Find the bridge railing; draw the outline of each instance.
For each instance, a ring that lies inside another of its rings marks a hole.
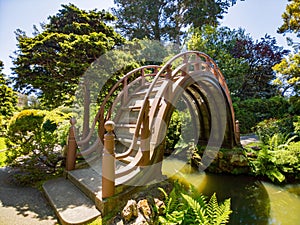
[[[111,118],[112,110],[115,105],[111,105],[109,109],[105,112],[105,107],[117,89],[121,87],[123,97],[125,101],[128,95],[128,87],[130,83],[140,81],[145,82],[145,77],[150,76],[155,76],[158,72],[161,66],[155,65],[146,65],[148,66],[143,66],[135,69],[126,74],[124,77],[117,81],[106,96],[104,100],[100,106],[98,111],[94,119],[88,134],[84,139],[78,141],[76,140],[75,127],[76,121],[73,117],[70,122],[71,126],[69,132],[67,149],[66,170],[71,170],[75,169],[76,159],[79,156],[84,156],[94,152],[98,145],[99,141],[103,142],[104,135],[105,131],[104,126],[105,122]],[[90,141],[94,131],[97,123],[98,123],[98,138],[94,144],[88,148],[84,149],[78,150],[82,146],[86,145]],[[131,81],[130,80],[131,77],[135,76],[139,73],[140,75]],[[152,69],[154,71],[148,74],[144,71]]]
[[[140,125],[144,116],[143,113],[147,106],[147,102],[152,91],[156,83],[160,79],[158,78],[165,75],[162,74],[166,74],[165,76],[172,81],[178,76],[179,72],[183,73],[188,74],[191,66],[194,67],[194,70],[200,70],[200,63],[203,67],[203,63],[205,63],[204,68],[206,70],[210,70],[214,75],[219,82],[225,94],[229,104],[232,121],[235,121],[234,111],[229,90],[224,77],[221,72],[214,60],[204,53],[197,51],[188,51],[179,54],[170,59],[160,70],[156,75],[150,86],[146,95],[145,96],[143,105],[139,115],[137,124]],[[180,58],[182,61],[180,66],[176,66],[177,70],[175,69],[173,72],[172,66],[173,62],[175,64]],[[233,123],[232,128],[235,134],[239,133],[238,128],[238,124]],[[138,130],[136,130],[135,136],[139,135],[137,134]],[[239,143],[238,137],[235,142]],[[150,127],[152,126],[150,123]]]

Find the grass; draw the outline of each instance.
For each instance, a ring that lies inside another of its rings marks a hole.
[[[6,166],[5,165],[5,163],[4,162],[6,158],[5,152],[3,151],[2,153],[1,149],[2,150],[6,149],[5,140],[5,138],[1,137],[0,136],[0,167]]]

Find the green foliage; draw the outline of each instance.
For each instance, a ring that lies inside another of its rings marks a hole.
[[[117,28],[122,34],[130,39],[136,38],[141,39],[146,37],[152,40],[172,42],[179,44],[185,34],[184,29],[187,27],[200,27],[205,24],[216,25],[218,24],[218,19],[223,17],[229,7],[237,2],[236,0],[218,1],[213,1],[199,0],[195,1],[185,0],[174,1],[168,0],[153,1],[149,0],[139,0],[135,1],[123,0],[115,0],[116,7],[113,8],[113,12],[118,18],[116,25]]]
[[[289,52],[276,45],[276,40],[268,35],[256,41],[251,38],[249,34],[245,34],[245,31],[241,29],[235,30],[231,30],[227,27],[218,27],[204,26],[199,29],[192,30],[192,35],[188,43],[188,48],[192,50],[196,50],[204,52],[214,59],[222,72],[225,78],[232,95],[243,99],[252,98],[270,97],[276,95],[276,90],[270,83],[276,75],[271,67],[280,62],[284,55],[285,55]]]
[[[54,174],[58,171],[63,159],[63,148],[66,143],[67,131],[69,126],[68,119],[70,115],[64,113],[57,109],[52,111],[36,110],[24,110],[15,115],[11,120],[8,128],[7,135],[6,144],[9,150],[6,153],[6,163],[10,166],[19,168],[23,173],[20,174],[18,178],[20,182],[25,184],[38,181],[44,178],[48,174]]]
[[[293,124],[295,128],[295,132],[300,138],[300,117],[299,115],[297,120],[295,120],[295,122]]]
[[[166,145],[165,149],[169,151],[172,150],[174,150],[177,143],[180,139],[181,132],[182,122],[180,115],[180,114],[176,109],[173,113],[169,124],[167,133],[166,138]]]
[[[5,140],[5,138],[0,137],[0,150],[2,150],[6,149]]]
[[[230,199],[225,200],[225,201],[219,205],[215,194],[213,194],[208,203],[205,196],[198,193],[192,186],[188,191],[182,186],[180,186],[177,182],[172,190],[169,195],[162,189],[159,189],[165,194],[165,201],[166,207],[163,216],[159,216],[159,224],[175,224],[188,224],[186,225],[195,224],[205,224],[209,225],[224,224],[228,223],[231,212],[230,207]]]
[[[266,145],[261,147],[261,150],[253,152],[256,156],[250,160],[251,164],[253,168],[253,174],[261,176],[266,176],[274,182],[292,181],[300,178],[300,142],[292,143],[290,138],[286,143],[279,145],[278,146],[279,140],[275,140],[279,137],[275,135],[270,138],[270,142],[271,146]],[[247,151],[252,151],[248,149]]]
[[[248,133],[252,132],[252,128],[260,122],[266,119],[273,118],[284,118],[288,112],[288,108],[290,107],[289,102],[285,98],[281,97],[274,97],[269,99],[251,99],[245,100],[233,99],[233,105],[235,112],[235,117],[240,123],[240,129],[241,133]]]
[[[6,156],[5,155],[5,151],[4,151],[6,148],[5,142],[5,138],[1,138],[0,136],[0,167],[5,165]]]
[[[0,61],[0,136],[2,131],[3,132],[4,132],[6,128],[6,121],[13,113],[16,109],[17,99],[17,95],[8,85],[7,79],[6,81],[3,72],[2,74],[3,66],[4,66],[2,61]]]
[[[300,62],[300,53],[297,54],[289,55],[288,58],[284,58],[281,62],[273,66],[274,72],[275,70],[277,74],[277,78],[274,82],[275,86],[276,84],[284,97],[286,92],[291,92],[294,94],[299,95],[300,93],[300,70],[299,66]]]
[[[254,174],[259,175],[266,176],[274,182],[280,182],[298,179],[300,178],[300,142],[294,142],[300,139],[299,132],[300,116],[290,116],[279,120],[273,119],[265,120],[259,123],[254,129],[260,138],[261,142],[259,151],[247,147],[246,150],[250,156],[250,163],[252,166]]]
[[[281,143],[285,142],[287,139],[285,138],[284,140],[284,136],[290,137],[297,133],[297,126],[299,123],[299,116],[287,116],[287,117],[280,119],[275,119],[271,118],[271,119],[264,120],[256,125],[254,128],[254,130],[264,144],[268,144],[268,143],[273,136],[279,138],[280,136],[282,140]],[[287,135],[282,135],[285,134]]]
[[[299,22],[300,16],[300,4],[299,0],[289,0],[289,4],[286,7],[286,11],[282,14],[283,24],[280,28],[279,26],[278,33],[288,34],[286,33],[295,33],[299,39],[300,35],[300,26]],[[298,43],[294,43],[295,44],[294,47],[295,49],[299,49],[300,48],[300,44]],[[292,45],[293,43],[293,41],[291,40],[290,41]]]
[[[18,44],[18,51],[16,51],[16,56],[13,60],[14,66],[13,70],[16,76],[14,77],[15,89],[26,94],[35,92],[37,96],[41,97],[42,103],[46,104],[50,109],[65,104],[71,104],[73,100],[75,91],[80,78],[95,60],[108,51],[121,44],[125,41],[120,35],[116,33],[112,27],[106,24],[114,21],[116,18],[107,12],[93,10],[89,11],[81,10],[72,4],[67,5],[62,5],[62,9],[55,15],[49,17],[49,22],[42,25],[42,32],[35,27],[35,31],[32,38],[28,36],[22,31],[17,29],[16,33]]]
[[[289,102],[290,106],[288,110],[290,114],[295,115],[300,115],[300,97],[298,96],[292,96],[289,98]]]
[[[248,147],[246,149],[247,152],[250,153],[251,157],[249,157],[252,167],[254,175],[266,176],[274,182],[292,181],[300,178],[300,142],[293,142],[297,136],[291,136],[287,134],[285,135],[281,133],[276,133],[271,136],[265,136],[265,143],[260,145],[260,150],[254,150]]]
[[[300,89],[300,70],[299,66],[300,62],[300,44],[298,40],[295,41],[288,37],[288,44],[293,47],[295,51],[294,54],[290,54],[288,58],[284,58],[281,62],[274,66],[273,68],[277,73],[277,78],[275,81],[275,83],[279,88],[283,96],[287,91],[287,93],[291,92],[299,97]],[[282,15],[283,22],[282,26],[278,28],[278,32],[285,35],[289,33],[295,33],[297,38],[300,38],[300,25],[299,21],[300,17],[300,4],[299,0],[289,0],[284,13]]]
[[[103,223],[102,222],[102,218],[100,217],[98,218],[97,218],[94,220],[90,222],[85,223],[82,225],[102,225]]]
[[[248,67],[243,58],[235,58],[231,53],[234,48],[237,39],[243,39],[250,38],[245,34],[243,30],[231,30],[227,27],[222,27],[218,28],[210,26],[204,26],[200,29],[196,29],[192,31],[192,36],[188,42],[188,48],[192,50],[197,50],[208,54],[211,58],[215,60],[223,75],[224,75],[230,91],[234,93],[241,88],[244,77]]]

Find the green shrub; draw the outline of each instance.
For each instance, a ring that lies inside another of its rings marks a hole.
[[[294,118],[294,124],[293,122],[294,127],[294,131],[296,135],[298,135],[299,138],[300,136],[300,116],[297,116],[295,120]]]
[[[250,99],[242,101],[238,99],[233,99],[233,105],[235,112],[235,116],[236,120],[239,120],[240,124],[240,129],[241,133],[248,133],[252,132],[252,128],[258,123],[266,119],[273,118],[278,118],[276,119],[282,118],[287,115],[290,106],[289,101],[282,97],[274,97],[269,99]]]
[[[70,115],[62,113],[59,109],[51,111],[39,110],[24,110],[14,116],[11,120],[8,127],[6,144],[9,149],[6,153],[6,163],[10,166],[19,168],[22,173],[19,174],[18,179],[21,183],[33,183],[46,177],[44,175],[56,173],[62,161],[62,149],[66,142],[67,131],[69,126],[68,119]]]
[[[5,142],[5,138],[1,138],[0,136],[0,167],[5,165],[5,158],[6,160],[5,151],[6,147]]]
[[[289,113],[293,115],[300,115],[300,97],[298,96],[293,96],[289,98],[289,102],[290,106],[289,109]]]
[[[270,119],[264,120],[256,125],[253,129],[254,132],[258,135],[260,139],[264,144],[268,144],[268,140],[274,135],[278,133],[283,134],[290,136],[292,136],[296,134],[297,133],[297,129],[296,129],[300,120],[300,116],[287,116],[287,117],[280,119]]]

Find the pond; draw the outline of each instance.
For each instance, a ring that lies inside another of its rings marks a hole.
[[[207,196],[211,196],[215,192],[219,202],[231,197],[231,208],[233,212],[230,217],[230,225],[237,225],[300,225],[300,184],[286,185],[275,185],[271,183],[259,181],[253,177],[241,175],[224,175],[210,174],[197,171],[184,162],[177,159],[167,159],[169,158],[163,160],[163,174],[181,181],[182,182],[191,184],[195,186],[197,190]]]

